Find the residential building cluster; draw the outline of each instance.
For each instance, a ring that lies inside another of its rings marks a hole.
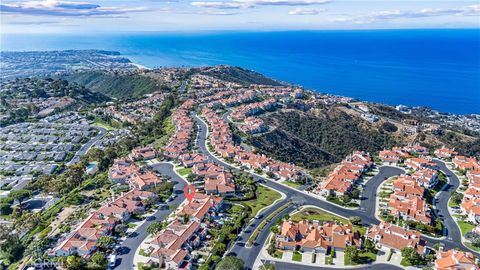
[[[88,125],[84,118],[76,114],[63,114],[52,117],[48,117],[43,121],[32,123],[26,122],[15,124],[0,128],[0,171],[4,176],[0,176],[2,186],[7,185],[14,189],[20,188],[26,184],[26,180],[30,180],[34,177],[41,174],[52,174],[60,164],[68,161],[81,146],[84,143],[91,139],[98,131],[93,127]],[[18,183],[22,183],[21,187],[15,187]]]
[[[425,188],[420,185],[413,177],[406,175],[402,175],[393,182],[393,189],[394,193],[390,195],[390,198],[388,204],[391,210],[391,214],[396,217],[405,220],[411,220],[427,224],[431,224],[432,220],[429,207],[424,198]]]
[[[464,214],[467,215],[467,220],[475,224],[480,224],[480,165],[478,161],[474,158],[469,158],[462,156],[454,156],[453,161],[455,168],[466,171],[465,174],[468,181],[468,187],[463,193],[464,195],[460,207]]]
[[[303,252],[326,253],[327,250],[333,250],[342,251],[348,246],[355,246],[359,247],[362,245],[362,241],[358,232],[354,232],[352,224],[343,225],[332,222],[322,222],[316,221],[302,220],[298,222],[288,221],[284,221],[281,226],[279,234],[276,235],[275,241],[277,248],[284,250],[299,250]]]
[[[238,84],[233,82],[228,82],[223,80],[217,79],[211,76],[200,74],[196,74],[190,77],[190,88],[197,90],[195,89],[222,88],[238,88],[242,86]],[[203,68],[206,69],[216,69],[216,67],[209,67],[207,68]]]
[[[173,135],[163,150],[163,155],[168,158],[175,159],[179,158],[182,154],[186,154],[188,151],[194,127],[192,118],[189,116],[189,112],[196,103],[192,100],[187,100],[174,112],[172,116],[172,120],[175,126],[175,131]]]
[[[2,79],[11,79],[21,77],[25,77],[51,75],[53,73],[77,70],[103,69],[128,70],[136,69],[129,59],[123,57],[117,52],[97,50],[65,50],[63,51],[1,51],[2,65],[2,71],[1,75]]]
[[[133,124],[152,120],[155,113],[155,108],[163,102],[164,98],[164,93],[160,92],[155,92],[147,95],[142,99],[130,102],[125,102],[114,104],[109,105],[104,108],[99,108],[94,111],[101,112],[114,118],[122,122],[127,122]]]
[[[233,120],[237,121],[241,121],[245,120],[246,117],[255,115],[264,111],[269,110],[275,107],[277,103],[275,99],[272,98],[264,101],[247,104],[241,105],[233,109],[233,110],[230,116]]]
[[[430,207],[425,199],[425,190],[434,188],[438,182],[438,176],[437,165],[429,156],[429,150],[417,144],[401,148],[395,147],[390,150],[386,150],[380,151],[379,156],[380,160],[385,164],[392,165],[402,165],[411,170],[408,174],[400,175],[393,183],[393,192],[390,196],[388,203],[389,208],[392,215],[397,218],[428,224],[432,224],[432,217]]]
[[[156,196],[153,192],[143,191],[137,189],[133,189],[106,203],[97,210],[93,211],[86,219],[77,226],[75,230],[65,237],[60,239],[57,246],[53,249],[51,255],[58,256],[67,256],[75,254],[88,258],[94,252],[98,249],[99,239],[103,236],[111,235],[117,224],[127,222],[132,214],[140,214],[144,212],[147,206],[147,200],[155,200]]]
[[[314,192],[326,196],[337,196],[349,194],[359,179],[361,179],[363,173],[369,170],[373,165],[373,161],[369,154],[361,151],[356,151],[349,155],[329,174],[327,178],[314,189]]]
[[[223,205],[223,201],[221,197],[206,195],[198,192],[191,201],[186,201],[177,211],[174,220],[168,224],[166,228],[147,240],[147,246],[146,251],[149,257],[147,265],[157,265],[166,269],[191,269],[192,265],[192,251],[205,244],[203,243],[207,236],[208,229],[221,225],[215,221],[219,211],[222,211]],[[184,218],[188,215],[188,219]]]
[[[172,119],[175,126],[175,133],[165,148],[163,154],[168,158],[174,159],[187,168],[192,168],[192,173],[198,177],[195,185],[198,190],[210,194],[215,194],[225,196],[230,196],[235,194],[236,189],[232,174],[226,171],[224,167],[208,161],[207,157],[203,155],[189,151],[189,145],[193,129],[193,123],[192,119],[188,114],[195,104],[193,100],[187,100],[175,112]]]
[[[249,134],[256,134],[264,132],[268,130],[268,127],[262,119],[255,117],[248,117],[244,119],[244,124],[239,125],[238,128],[243,132]]]
[[[227,159],[231,159],[250,169],[256,169],[265,171],[273,174],[277,177],[283,180],[298,180],[304,176],[300,169],[294,165],[276,161],[261,154],[256,154],[245,150],[240,147],[233,144],[232,135],[230,128],[226,121],[220,117],[210,108],[203,108],[201,113],[202,117],[206,120],[211,128],[210,139],[211,145],[216,153]]]
[[[129,184],[132,188],[136,188],[140,190],[147,190],[153,187],[161,182],[163,180],[151,171],[145,170],[139,167],[134,163],[132,159],[116,159],[113,164],[110,168],[108,173],[109,177],[114,183]]]

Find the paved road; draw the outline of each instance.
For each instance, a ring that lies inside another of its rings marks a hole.
[[[361,200],[360,205],[361,211],[368,213],[366,214],[372,217],[375,217],[376,203],[376,194],[377,190],[381,183],[382,183],[389,178],[393,176],[401,174],[405,172],[401,169],[394,167],[384,166],[379,168],[379,172],[369,180],[366,183],[361,195]]]
[[[178,92],[181,93],[185,91],[187,84],[187,80],[183,80],[181,85],[178,89]]]
[[[375,200],[372,199],[379,184],[389,177],[402,173],[402,170],[394,167],[381,167],[379,173],[367,182],[362,197],[366,197],[361,202],[360,210],[353,210],[344,208],[308,195],[301,191],[292,189],[276,182],[254,174],[250,175],[255,181],[264,183],[267,186],[285,194],[286,198],[300,205],[306,204],[315,206],[347,218],[353,216],[359,216],[365,225],[379,224],[379,220],[375,218]],[[461,243],[461,235],[454,221],[449,214],[447,208],[448,199],[452,191],[458,187],[459,181],[457,177],[440,161],[436,161],[439,165],[440,169],[446,173],[451,179],[451,186],[438,196],[438,208],[447,220],[444,223],[447,228],[448,237],[444,239],[433,239],[429,238],[427,242],[431,245],[436,243],[440,243],[447,249],[456,248],[466,250],[468,249]],[[208,129],[205,123],[195,115],[194,119],[199,127],[199,133],[197,139],[197,145],[200,152],[207,156],[209,160],[232,170],[238,170],[238,169],[218,159],[208,152],[206,143],[207,131]],[[235,249],[236,255],[242,258],[246,258],[245,263],[246,268],[251,268],[255,260],[253,257],[255,253],[240,245]],[[293,268],[283,268],[286,269],[306,269],[300,266]],[[260,242],[261,238],[259,237],[257,242]],[[284,266],[290,267],[289,263]]]
[[[263,229],[258,235],[256,240],[253,245],[249,248],[245,247],[245,244],[263,219],[264,219],[276,210],[278,206],[286,203],[286,199],[272,206],[267,210],[258,218],[249,224],[247,226],[239,236],[232,249],[228,254],[230,255],[234,255],[243,260],[247,269],[251,269],[253,266],[257,257],[261,250],[263,245],[267,239],[270,232],[270,228],[274,225],[276,221],[284,215],[289,213],[295,210],[298,206],[293,205],[285,209],[276,215],[276,218],[272,219]]]
[[[88,152],[91,147],[107,133],[107,130],[104,128],[100,127],[96,127],[99,131],[99,132],[96,136],[91,139],[85,144],[76,152],[74,156],[67,164],[68,165],[70,165],[75,164],[79,162],[81,157],[82,156]]]
[[[140,246],[142,242],[148,235],[146,231],[148,227],[148,225],[155,221],[163,220],[173,211],[169,208],[164,210],[158,210],[154,213],[153,218],[149,219],[135,229],[131,236],[126,239],[121,245],[115,269],[128,270],[133,269],[133,260],[136,249]],[[168,203],[169,206],[173,204],[180,205],[185,199],[183,189],[187,183],[174,172],[173,165],[169,163],[159,163],[151,166],[154,170],[172,179],[170,180],[178,183],[174,187],[174,193],[178,195],[175,199]]]

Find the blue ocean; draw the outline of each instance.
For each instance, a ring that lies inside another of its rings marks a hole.
[[[52,35],[1,35],[1,49],[7,51],[32,50],[87,49],[102,49],[119,51],[134,62],[148,67],[173,66],[199,66],[221,64],[235,65],[254,70],[280,80],[300,85],[316,91],[353,97],[363,100],[386,103],[391,105],[402,104],[416,106],[427,106],[443,112],[464,114],[471,113],[480,113],[480,29],[461,29],[445,30],[382,30],[360,31],[300,31],[278,32],[213,32],[191,33],[163,33],[155,32],[91,35],[58,34]]]

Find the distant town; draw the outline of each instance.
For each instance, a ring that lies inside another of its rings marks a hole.
[[[480,115],[459,115],[445,114],[424,108],[401,106],[394,107],[310,91],[300,87],[277,82],[252,71],[226,66],[196,68],[134,69],[122,73],[112,70],[132,67],[130,62],[111,52],[85,51],[77,54],[73,51],[2,56],[22,63],[8,68],[1,78],[22,77],[14,80],[3,80],[0,92],[2,120],[0,131],[0,262],[5,269],[334,269],[480,269],[480,149]],[[33,77],[22,71],[31,61],[50,62],[57,57],[67,64],[81,58],[90,63],[86,69],[121,77],[113,87],[105,83],[93,90],[79,81],[68,81],[80,71],[71,70],[68,78],[43,76],[50,73],[67,72],[48,65]],[[114,94],[131,77],[128,85],[140,93],[124,98]],[[195,194],[190,201],[183,192],[187,185],[194,186]],[[335,128],[320,129],[328,122],[335,123]],[[328,142],[341,137],[341,143],[334,145]]]

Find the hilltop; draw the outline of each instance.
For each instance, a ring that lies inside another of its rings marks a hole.
[[[266,114],[260,117],[273,129],[259,136],[248,136],[246,142],[256,147],[260,152],[286,162],[291,162],[312,169],[326,166],[340,161],[352,151],[361,150],[373,153],[396,146],[404,146],[418,143],[431,149],[444,146],[454,148],[461,153],[471,156],[480,156],[480,136],[466,132],[460,128],[445,127],[431,128],[421,128],[422,118],[418,116],[403,115],[395,110],[386,109],[385,105],[373,104],[367,104],[372,112],[383,112],[375,122],[369,121],[365,119],[348,105],[342,104],[323,106],[306,111],[289,108]],[[414,131],[409,124],[411,120],[415,125]]]

